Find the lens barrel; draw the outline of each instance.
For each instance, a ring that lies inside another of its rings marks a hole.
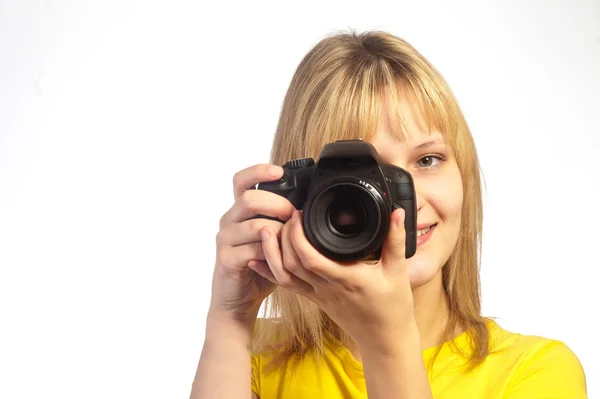
[[[330,259],[341,261],[349,261],[363,259],[380,248],[387,234],[389,226],[390,205],[377,185],[363,178],[352,176],[339,176],[322,182],[311,193],[304,206],[304,226],[307,237],[313,246]]]

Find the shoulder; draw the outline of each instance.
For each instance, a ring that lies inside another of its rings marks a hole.
[[[489,359],[498,358],[510,371],[510,378],[506,385],[507,398],[536,397],[571,398],[586,398],[586,384],[584,371],[579,359],[569,346],[559,340],[533,335],[524,335],[508,331],[500,327],[497,323],[493,322],[490,326],[491,349]]]
[[[563,342],[559,340],[535,335],[526,335],[509,331],[503,328],[495,322],[491,322],[489,326],[491,347],[490,354],[509,354],[513,356],[517,362],[523,366],[528,365],[539,364],[547,362],[581,367],[579,360],[573,351]]]

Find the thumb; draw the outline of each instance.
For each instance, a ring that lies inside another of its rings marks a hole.
[[[392,212],[388,234],[383,245],[381,259],[383,265],[388,267],[396,265],[401,262],[405,261],[406,249],[406,235],[404,225],[405,213],[404,209],[400,208]]]

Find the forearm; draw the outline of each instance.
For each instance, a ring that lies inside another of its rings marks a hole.
[[[386,354],[382,354],[367,350],[361,352],[367,388],[369,399],[429,399],[433,398],[423,359],[417,327],[411,324],[404,335],[397,339],[395,349]]]
[[[190,399],[203,399],[224,397],[234,399],[251,398],[251,353],[249,347],[251,342],[253,323],[246,323],[221,315],[214,315],[210,313],[207,322],[206,335],[191,394]]]

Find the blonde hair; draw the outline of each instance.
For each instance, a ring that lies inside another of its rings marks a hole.
[[[489,352],[487,319],[481,316],[479,265],[481,245],[482,217],[481,175],[474,141],[457,101],[440,73],[415,49],[405,41],[386,32],[374,31],[359,33],[352,31],[328,36],[322,40],[303,58],[294,75],[284,100],[271,152],[271,163],[281,165],[288,160],[306,157],[317,158],[324,145],[335,140],[361,138],[368,142],[377,132],[380,111],[382,106],[388,106],[392,124],[397,129],[392,133],[403,137],[407,134],[400,110],[401,101],[407,101],[424,120],[430,133],[434,130],[441,132],[453,150],[462,178],[464,195],[459,239],[442,272],[444,288],[448,297],[450,316],[440,342],[451,341],[459,327],[468,333],[472,347],[469,359],[474,364],[481,362]],[[278,288],[266,299],[265,318],[276,322],[257,322],[252,348],[254,353],[273,352],[270,368],[274,369],[293,359],[298,360],[308,353],[323,354],[325,334],[329,334],[346,346],[352,345],[352,340],[323,312],[313,302],[289,290]]]

